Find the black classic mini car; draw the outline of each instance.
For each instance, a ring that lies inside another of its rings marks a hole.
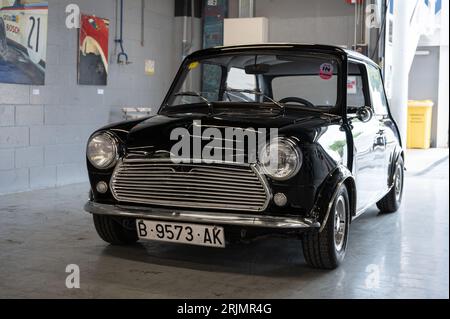
[[[402,200],[404,170],[404,157],[398,129],[390,112],[379,67],[369,59],[357,53],[331,46],[286,44],[265,44],[214,48],[196,52],[185,59],[157,114],[151,117],[109,125],[95,132],[87,144],[87,163],[91,186],[90,199],[84,209],[93,214],[96,230],[102,239],[112,244],[125,245],[144,239],[222,248],[236,241],[268,234],[286,235],[301,239],[305,259],[313,267],[331,269],[336,268],[345,257],[351,222],[375,203],[382,213],[397,212]]]

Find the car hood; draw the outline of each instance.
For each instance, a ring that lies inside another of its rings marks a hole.
[[[201,127],[201,132],[208,128],[218,128],[225,137],[225,128],[257,129],[266,129],[267,135],[270,131],[270,127],[278,129],[278,134],[286,136],[295,136],[301,139],[306,139],[313,142],[327,126],[331,124],[339,121],[340,117],[335,115],[321,113],[317,112],[296,111],[294,112],[287,112],[283,115],[271,116],[248,116],[238,118],[236,115],[223,115],[211,116],[198,114],[196,115],[157,115],[144,120],[127,128],[126,141],[126,145],[129,150],[144,150],[147,148],[155,151],[164,150],[168,151],[178,140],[178,133],[181,129],[185,129],[192,135],[194,131],[194,122],[197,128]],[[176,140],[171,141],[171,134],[174,134]]]

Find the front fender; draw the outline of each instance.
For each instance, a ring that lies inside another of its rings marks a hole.
[[[320,222],[321,226],[320,231],[324,229],[331,211],[332,206],[337,194],[338,189],[344,184],[347,188],[350,200],[351,214],[353,217],[356,213],[356,195],[357,197],[355,182],[353,175],[344,165],[340,165],[332,171],[321,185],[318,192],[313,209],[312,214],[316,220]]]

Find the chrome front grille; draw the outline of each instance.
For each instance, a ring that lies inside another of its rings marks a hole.
[[[200,164],[176,164],[170,161],[135,159],[125,159],[117,165],[111,180],[111,189],[114,197],[120,202],[146,204],[175,207],[214,209],[236,210],[257,212],[265,210],[270,199],[270,193],[264,178],[254,166],[246,165]]]

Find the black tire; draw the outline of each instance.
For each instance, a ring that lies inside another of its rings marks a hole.
[[[404,165],[403,160],[401,157],[397,162],[396,167],[394,172],[393,183],[394,184],[392,188],[386,196],[377,203],[377,207],[379,208],[382,213],[391,213],[396,212],[400,208],[403,196],[404,176]]]
[[[109,216],[99,215],[94,215],[93,217],[96,230],[98,234],[104,241],[109,243],[113,245],[129,245],[135,243],[138,239],[137,231],[133,225],[135,225],[135,220],[123,219]],[[128,223],[130,227],[125,228],[124,223]]]
[[[343,184],[338,190],[328,218],[325,226],[322,232],[314,231],[307,232],[303,235],[302,242],[304,256],[307,263],[314,268],[325,269],[336,269],[344,259],[348,241],[350,220],[351,213],[348,192],[346,187]],[[335,237],[335,227],[336,223],[339,223],[344,231],[343,236],[340,237],[339,245],[336,244]],[[345,208],[345,217],[342,221],[335,217],[340,215],[337,211],[336,207]],[[341,224],[343,220],[345,223]]]

